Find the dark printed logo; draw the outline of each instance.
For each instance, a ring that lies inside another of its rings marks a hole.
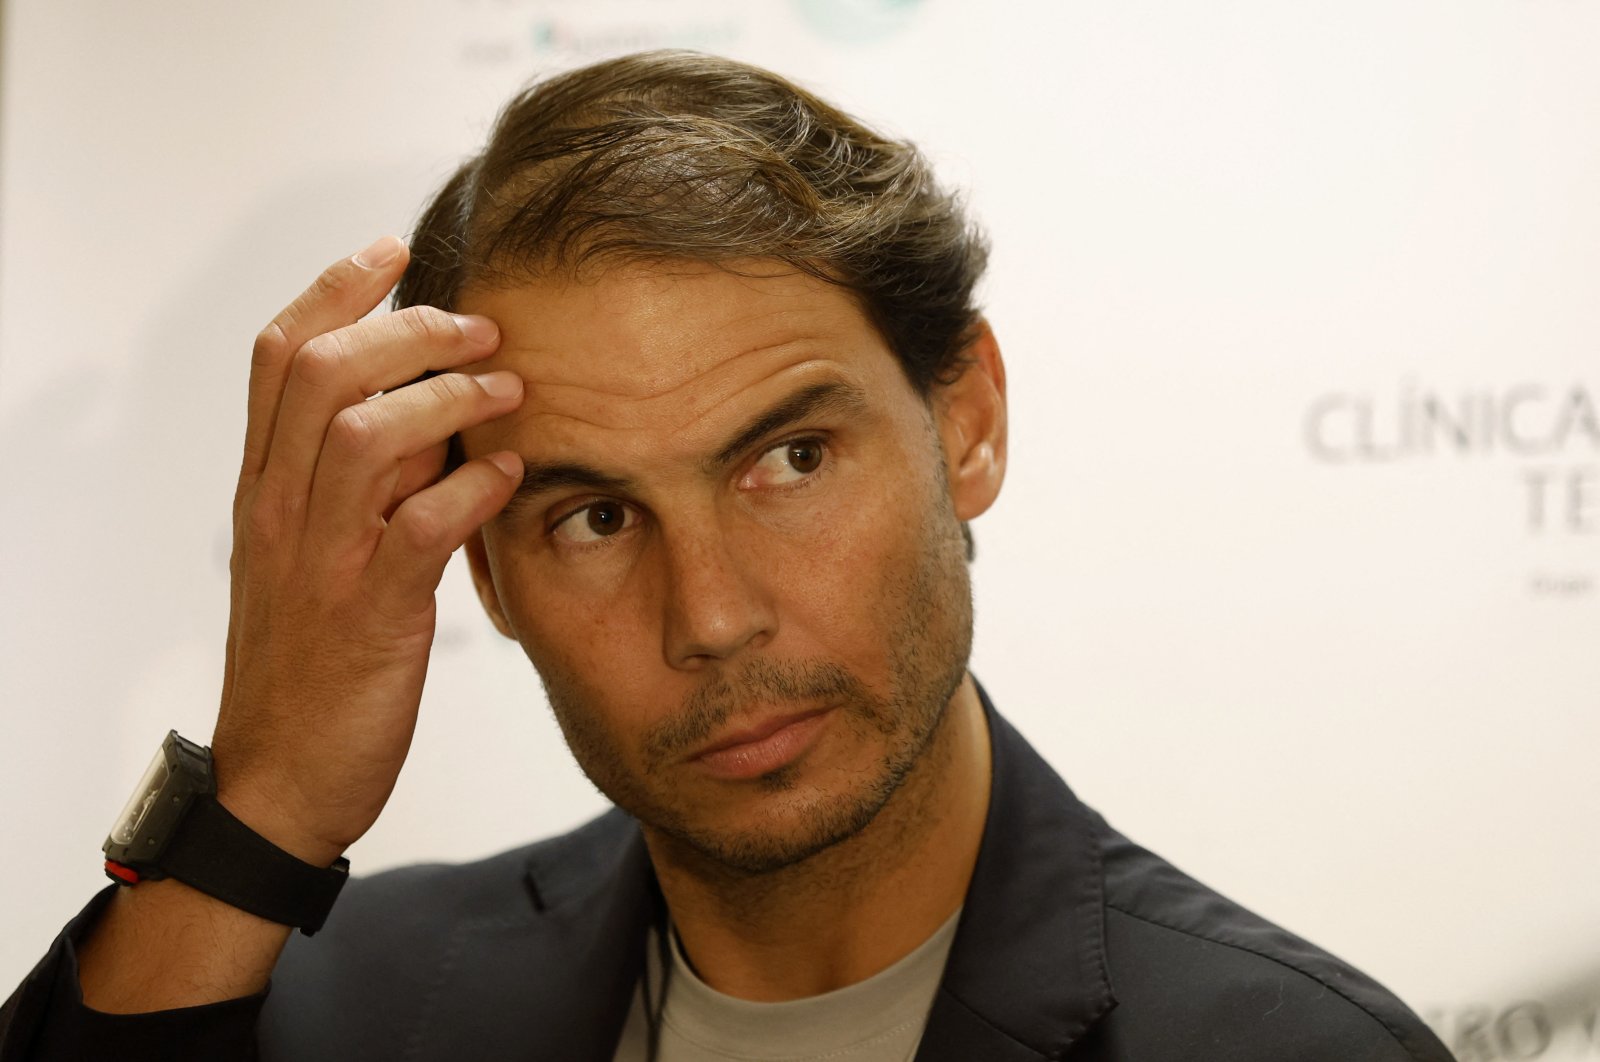
[[[1308,403],[1303,420],[1303,442],[1312,460],[1333,468],[1376,468],[1442,462],[1491,468],[1529,541],[1548,543],[1537,562],[1545,568],[1526,574],[1526,592],[1539,599],[1568,601],[1600,599],[1600,568],[1586,562],[1574,569],[1572,548],[1600,540],[1600,390],[1582,383],[1552,384],[1525,382],[1497,388],[1437,389],[1407,381],[1392,393],[1348,390],[1327,392]]]
[[[1313,459],[1330,465],[1374,465],[1451,458],[1459,460],[1496,457],[1515,458],[1526,527],[1530,533],[1600,534],[1600,403],[1594,391],[1581,384],[1555,385],[1524,383],[1502,388],[1445,393],[1407,383],[1393,396],[1353,392],[1331,392],[1310,403],[1304,421],[1304,442]]]

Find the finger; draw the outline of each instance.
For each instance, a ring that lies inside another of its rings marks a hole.
[[[330,425],[312,490],[306,524],[309,541],[316,543],[315,552],[337,566],[365,562],[384,528],[381,514],[392,506],[404,462],[437,446],[457,432],[509,412],[522,402],[523,382],[515,373],[503,371],[474,376],[458,373],[439,375],[341,410]]]
[[[259,475],[266,462],[289,367],[296,350],[317,335],[355,322],[376,307],[398,280],[409,258],[405,244],[394,236],[384,236],[362,252],[330,265],[312,284],[257,335],[253,350],[241,485]]]
[[[263,474],[263,485],[284,499],[308,495],[332,422],[346,410],[364,405],[370,396],[386,390],[400,395],[410,388],[400,386],[431,371],[456,367],[491,356],[498,342],[498,330],[488,318],[450,314],[432,307],[414,306],[319,335],[302,346],[293,359],[273,435],[271,459]]]
[[[406,498],[437,481],[444,470],[448,457],[449,445],[446,441],[401,461],[395,487],[384,511],[385,520],[391,519],[394,511]]]
[[[523,463],[516,454],[504,450],[467,463],[439,483],[408,498],[396,512],[366,573],[367,598],[383,613],[396,616],[412,616],[429,607],[450,555],[476,530],[508,504],[523,476]]]

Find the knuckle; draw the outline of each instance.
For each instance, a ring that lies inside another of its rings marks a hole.
[[[270,453],[269,441],[253,434],[245,440],[242,450],[242,465],[244,470],[259,469],[264,465]],[[239,490],[243,490],[246,484],[246,478],[243,474],[240,481]],[[236,496],[236,505],[239,500]]]
[[[452,404],[473,400],[483,394],[482,389],[465,374],[459,373],[444,373],[428,379],[428,386],[438,400]]]
[[[267,543],[273,541],[281,530],[281,516],[269,507],[261,505],[251,505],[244,508],[240,520],[244,538],[253,543]]]
[[[345,343],[334,333],[326,333],[315,337],[303,345],[295,355],[293,369],[295,377],[314,387],[325,386],[338,376],[346,359]]]
[[[252,349],[252,364],[259,367],[276,364],[288,356],[288,338],[281,324],[275,319],[264,327],[256,336]]]
[[[371,449],[379,430],[376,416],[370,409],[368,404],[343,408],[337,413],[330,424],[328,435],[329,445],[347,453],[360,454]]]
[[[391,529],[400,531],[407,545],[420,552],[430,553],[441,551],[453,544],[450,540],[451,526],[446,514],[437,507],[417,499],[413,499],[413,504],[403,507]]]
[[[334,290],[328,283],[324,275],[319,277],[284,309],[279,319],[287,325],[286,332],[298,331],[317,305],[330,300]]]
[[[439,341],[459,336],[459,330],[448,313],[433,306],[420,305],[405,308],[390,315],[396,326],[408,336],[416,339]]]
[[[232,501],[231,512],[236,528],[239,524],[241,518],[249,506],[253,495],[249,487],[241,480],[236,487]]]
[[[241,503],[237,519],[240,541],[235,543],[235,559],[239,554],[240,546],[247,546],[253,549],[271,546],[283,538],[297,511],[297,503],[274,493],[262,492]]]
[[[356,274],[353,265],[347,257],[327,267],[313,282],[301,298],[306,303],[313,303],[338,297],[351,289]]]

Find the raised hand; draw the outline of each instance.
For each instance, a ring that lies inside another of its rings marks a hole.
[[[435,591],[452,551],[507,503],[521,478],[521,459],[506,451],[471,461],[439,480],[450,435],[514,409],[522,401],[522,381],[509,371],[474,375],[454,371],[493,354],[499,335],[492,321],[420,306],[363,319],[391,290],[408,258],[402,242],[390,236],[334,265],[260,333],[254,347],[244,457],[234,507],[231,614],[224,693],[213,743],[220,799],[243,821],[304,860],[328,864],[375,821],[395,783],[412,736],[435,626]]]
[[[408,259],[402,241],[389,237],[332,266],[257,336],[252,367],[244,455],[235,501],[231,609],[221,709],[213,740],[219,799],[244,823],[303,860],[326,866],[373,824],[398,778],[413,732],[435,626],[434,592],[452,551],[507,503],[523,474],[519,457],[506,451],[471,461],[439,480],[450,435],[515,409],[522,401],[522,381],[507,371],[476,375],[455,371],[491,356],[500,338],[493,322],[421,306],[364,319],[396,283]],[[136,1012],[202,1004],[257,993],[266,984],[289,931],[168,878],[121,890],[79,950],[80,982],[86,1004],[103,1011]]]

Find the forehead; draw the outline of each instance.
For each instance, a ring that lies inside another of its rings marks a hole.
[[[458,310],[490,316],[502,330],[499,352],[477,370],[510,369],[527,381],[524,407],[495,424],[508,431],[538,418],[594,427],[627,430],[682,430],[722,407],[740,407],[786,391],[833,379],[854,385],[869,395],[911,391],[890,349],[848,291],[774,262],[739,263],[737,273],[702,262],[624,264],[582,279],[543,278],[512,287],[463,295]]]

